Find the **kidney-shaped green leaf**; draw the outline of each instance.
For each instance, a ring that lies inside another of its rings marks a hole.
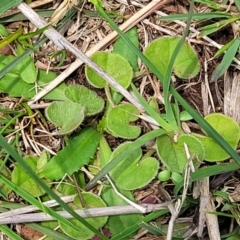
[[[83,86],[79,85],[69,85],[65,90],[65,95],[68,99],[72,101],[80,104],[81,106],[85,107],[85,112],[86,116],[89,116],[94,115],[102,111],[104,106],[104,100],[100,97],[93,91]]]
[[[155,40],[149,44],[144,53],[148,59],[152,62],[163,75],[165,75],[166,70],[174,50],[180,40],[180,37],[162,37]],[[200,69],[200,64],[197,55],[191,46],[186,42],[182,46],[175,60],[173,70],[176,75],[180,78],[184,78],[184,79],[193,77],[197,75]]]
[[[133,139],[138,137],[141,131],[140,127],[128,124],[131,122],[133,122],[137,120],[140,113],[138,109],[135,106],[131,104],[123,104],[115,107],[110,110],[107,115],[107,127],[111,134],[115,136],[127,139]]]
[[[119,188],[126,190],[131,190],[143,187],[147,185],[157,174],[159,165],[158,161],[154,158],[148,157],[141,159],[142,153],[141,149],[138,149],[126,158],[111,171],[111,176],[114,181]],[[131,142],[125,142],[118,147],[112,154],[111,159],[115,157],[127,148]]]
[[[49,121],[62,128],[58,131],[59,136],[60,135],[68,134],[73,131],[80,125],[84,118],[85,108],[80,105],[80,104],[68,101],[63,101],[65,102],[53,102],[46,110],[46,115]]]
[[[189,135],[185,134],[181,134],[183,135],[178,136],[177,141],[176,143],[173,139],[173,136],[163,135],[157,138],[157,151],[159,156],[162,161],[167,167],[170,170],[174,172],[180,172],[182,173],[188,160],[185,148],[184,145],[185,142],[187,146],[191,157],[193,157],[193,161],[194,165],[196,168],[199,166],[200,162],[204,158],[205,152],[203,145],[196,137]]]
[[[66,173],[70,175],[77,171],[84,165],[89,163],[91,159],[94,155],[98,146],[100,139],[100,135],[97,131],[92,128],[86,128],[81,131],[79,135],[70,140],[65,148],[64,148],[55,156],[49,161],[42,173],[46,178],[53,180],[58,180],[62,178]]]
[[[121,55],[113,53],[101,52],[97,52],[91,56],[91,60],[93,61],[106,71],[109,74],[125,88],[129,87],[130,84],[132,80],[133,75],[133,71],[131,66],[128,61],[121,56]],[[95,87],[100,88],[104,88],[107,84],[105,80],[101,77],[93,70],[87,66],[86,65],[85,72],[88,82]]]
[[[240,131],[239,126],[236,121],[229,117],[219,113],[215,113],[209,115],[205,117],[205,120],[224,138],[229,144],[232,148],[236,149],[240,138]],[[221,161],[225,160],[230,157],[229,156],[213,139],[207,136],[199,135],[195,135],[202,143],[204,145],[206,153],[205,160],[208,161],[214,162],[215,161]]]
[[[73,238],[76,239],[80,240],[84,240],[92,238],[94,235],[94,233],[81,223],[79,221],[75,220],[69,220],[80,230],[78,231],[73,229],[61,223],[60,224],[61,229],[68,235]],[[102,199],[98,196],[91,193],[84,192],[83,194],[82,192],[82,196],[84,203],[84,208],[95,208],[106,207],[106,205]],[[97,229],[103,226],[107,221],[108,217],[102,216],[104,217],[100,217],[88,218],[85,220],[93,227]],[[82,209],[83,207],[81,204],[78,196],[77,195],[74,199],[73,204],[75,205],[75,209]]]

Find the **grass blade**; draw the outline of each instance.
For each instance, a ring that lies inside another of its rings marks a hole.
[[[45,235],[46,235],[51,238],[53,239],[62,240],[74,240],[73,238],[69,237],[66,235],[56,231],[50,228],[43,226],[39,224],[32,223],[30,224],[31,223],[27,224],[26,225],[33,229],[35,229],[35,230],[40,232]]]
[[[224,55],[224,56],[220,64],[217,66],[212,75],[211,80],[210,82],[214,82],[218,80],[227,70],[231,64],[233,59],[239,48],[240,43],[240,39],[235,39],[234,43],[230,46]]]
[[[227,13],[217,12],[211,12],[207,13],[193,13],[192,15],[192,19],[199,20],[206,20],[216,18],[227,18],[231,17],[231,14]],[[158,19],[161,21],[165,21],[182,20],[187,20],[189,15],[190,14],[174,14],[176,15],[163,16]]]
[[[184,42],[189,30],[192,18],[194,3],[194,1],[191,1],[187,22],[186,28],[185,29],[183,35],[175,48],[169,62],[163,81],[163,89],[165,106],[167,118],[170,124],[171,125],[175,127],[177,129],[178,126],[169,100],[169,92],[173,67],[175,60]]]
[[[206,167],[196,171],[196,172],[191,173],[190,178],[191,176],[191,181],[195,181],[208,177],[231,171],[235,171],[235,170],[239,169],[239,165],[236,163],[231,163],[229,164],[223,164]],[[184,182],[182,181],[175,185],[174,192],[175,195],[177,195],[179,191],[183,186]]]
[[[0,229],[1,233],[3,233],[7,235],[10,239],[19,240],[24,240],[24,239],[20,237],[20,236],[13,232],[14,231],[10,229],[5,225],[0,225]]]
[[[18,4],[22,2],[22,0],[10,0],[12,1],[6,0],[1,0],[0,11],[0,15],[9,9]]]

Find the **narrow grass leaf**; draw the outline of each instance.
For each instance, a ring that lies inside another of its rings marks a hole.
[[[6,235],[10,238],[8,239],[21,240],[25,240],[22,238],[14,232],[12,232],[14,231],[7,226],[5,225],[0,225],[0,229],[1,233],[7,234]]]
[[[6,0],[1,0],[0,11],[0,15],[9,9],[22,2],[22,0],[10,0],[12,1]]]
[[[206,20],[216,18],[227,18],[231,17],[231,14],[227,13],[219,12],[211,12],[207,13],[193,13],[192,15],[192,19],[199,20]],[[176,14],[167,16],[163,16],[158,19],[161,21],[165,21],[182,20],[187,20],[189,16],[189,12],[188,14]]]
[[[232,163],[228,164],[221,164],[203,168],[192,173],[191,172],[190,178],[191,176],[191,181],[193,181],[193,182],[204,178],[220,174],[227,172],[234,171],[238,169],[239,169],[239,165],[236,163]],[[177,195],[179,191],[183,186],[184,182],[182,181],[175,185],[174,192],[175,195]]]
[[[74,239],[64,234],[52,229],[39,224],[32,223],[30,224],[25,224],[29,227],[35,230],[40,232],[45,235],[53,239],[62,240],[74,240]]]
[[[216,68],[213,73],[211,77],[211,81],[209,82],[214,82],[218,80],[227,70],[231,64],[233,59],[239,48],[240,43],[240,39],[235,39],[234,43],[229,47],[224,56],[221,62]]]
[[[163,86],[164,100],[167,118],[169,122],[171,125],[176,127],[177,129],[177,123],[171,106],[169,98],[169,94],[171,79],[172,72],[175,60],[176,59],[188,33],[190,26],[192,18],[194,3],[194,1],[191,1],[187,22],[187,24],[183,33],[183,35],[175,48],[173,52],[167,67],[166,73],[165,73],[163,81]]]

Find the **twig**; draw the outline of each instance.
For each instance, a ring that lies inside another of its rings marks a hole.
[[[96,208],[80,210],[75,210],[75,212],[81,216],[83,218],[95,217],[106,216],[120,215],[126,214],[141,213],[141,211],[130,205],[125,205],[121,206],[114,206],[110,207]],[[55,219],[51,217],[51,216],[45,213],[35,213],[31,214],[25,214],[19,215],[18,215],[17,219],[15,216],[9,217],[2,219],[0,219],[0,224],[13,224],[21,223],[34,222],[51,221]],[[157,210],[166,209],[169,202],[165,202],[167,203],[159,204],[141,204],[140,206],[146,209],[146,213],[151,212]],[[65,211],[57,211],[56,213],[60,215],[65,218],[70,219],[72,218],[72,215],[71,215]]]
[[[11,210],[0,214],[0,222],[3,219],[11,217],[14,218],[16,218],[17,215],[20,215],[39,210],[40,209],[34,206],[25,206],[27,207],[22,207],[17,209]],[[52,207],[60,205],[54,200],[49,200],[51,201],[44,202],[43,205],[48,207]],[[66,203],[72,202],[75,195],[69,195],[71,196],[67,196],[61,197],[62,201],[64,201]]]
[[[40,99],[49,92],[57,86],[62,82],[73,72],[84,63],[81,59],[76,59],[71,65],[54,80],[38,93],[28,102],[29,106],[30,106],[35,102]],[[157,8],[165,4],[169,1],[166,1],[152,0],[147,6],[143,6],[143,8],[124,23],[120,26],[121,31],[125,31],[136,25],[136,24],[150,14]],[[115,32],[110,33],[107,37],[97,44],[87,52],[86,51],[86,56],[90,56],[94,53],[106,47],[111,44],[113,40],[117,38],[118,34],[114,31]],[[40,28],[44,27],[47,23],[42,19],[39,20],[39,15],[29,18],[38,28]],[[25,8],[25,5],[21,4],[20,3],[19,8],[22,12],[27,14],[29,10]]]

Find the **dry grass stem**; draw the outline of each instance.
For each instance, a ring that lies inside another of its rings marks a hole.
[[[128,214],[141,213],[141,211],[130,205],[124,205],[120,206],[106,207],[100,208],[96,208],[80,210],[76,210],[74,211],[78,214],[83,218],[93,217],[108,216],[112,216],[122,214],[120,215]],[[23,214],[15,216],[10,216],[3,218],[0,219],[0,224],[13,224],[22,223],[50,221],[51,221],[55,219],[45,213],[34,213],[30,214]],[[159,204],[140,204],[141,207],[145,209],[146,213],[158,210],[165,209],[166,209],[169,202],[165,202],[167,203]],[[57,211],[55,212],[65,218],[70,219],[72,218],[72,215],[71,215],[65,211]]]
[[[33,212],[39,210],[37,207],[33,206],[25,206],[27,207],[23,207],[16,209],[12,210],[2,213],[0,213],[0,220],[3,219],[11,217],[17,217],[19,215],[28,213]],[[55,200],[52,200],[41,203],[45,206],[50,207],[54,207],[60,205]],[[67,196],[61,197],[62,201],[64,201],[66,203],[72,202],[75,196],[76,195],[69,195],[71,196]]]

